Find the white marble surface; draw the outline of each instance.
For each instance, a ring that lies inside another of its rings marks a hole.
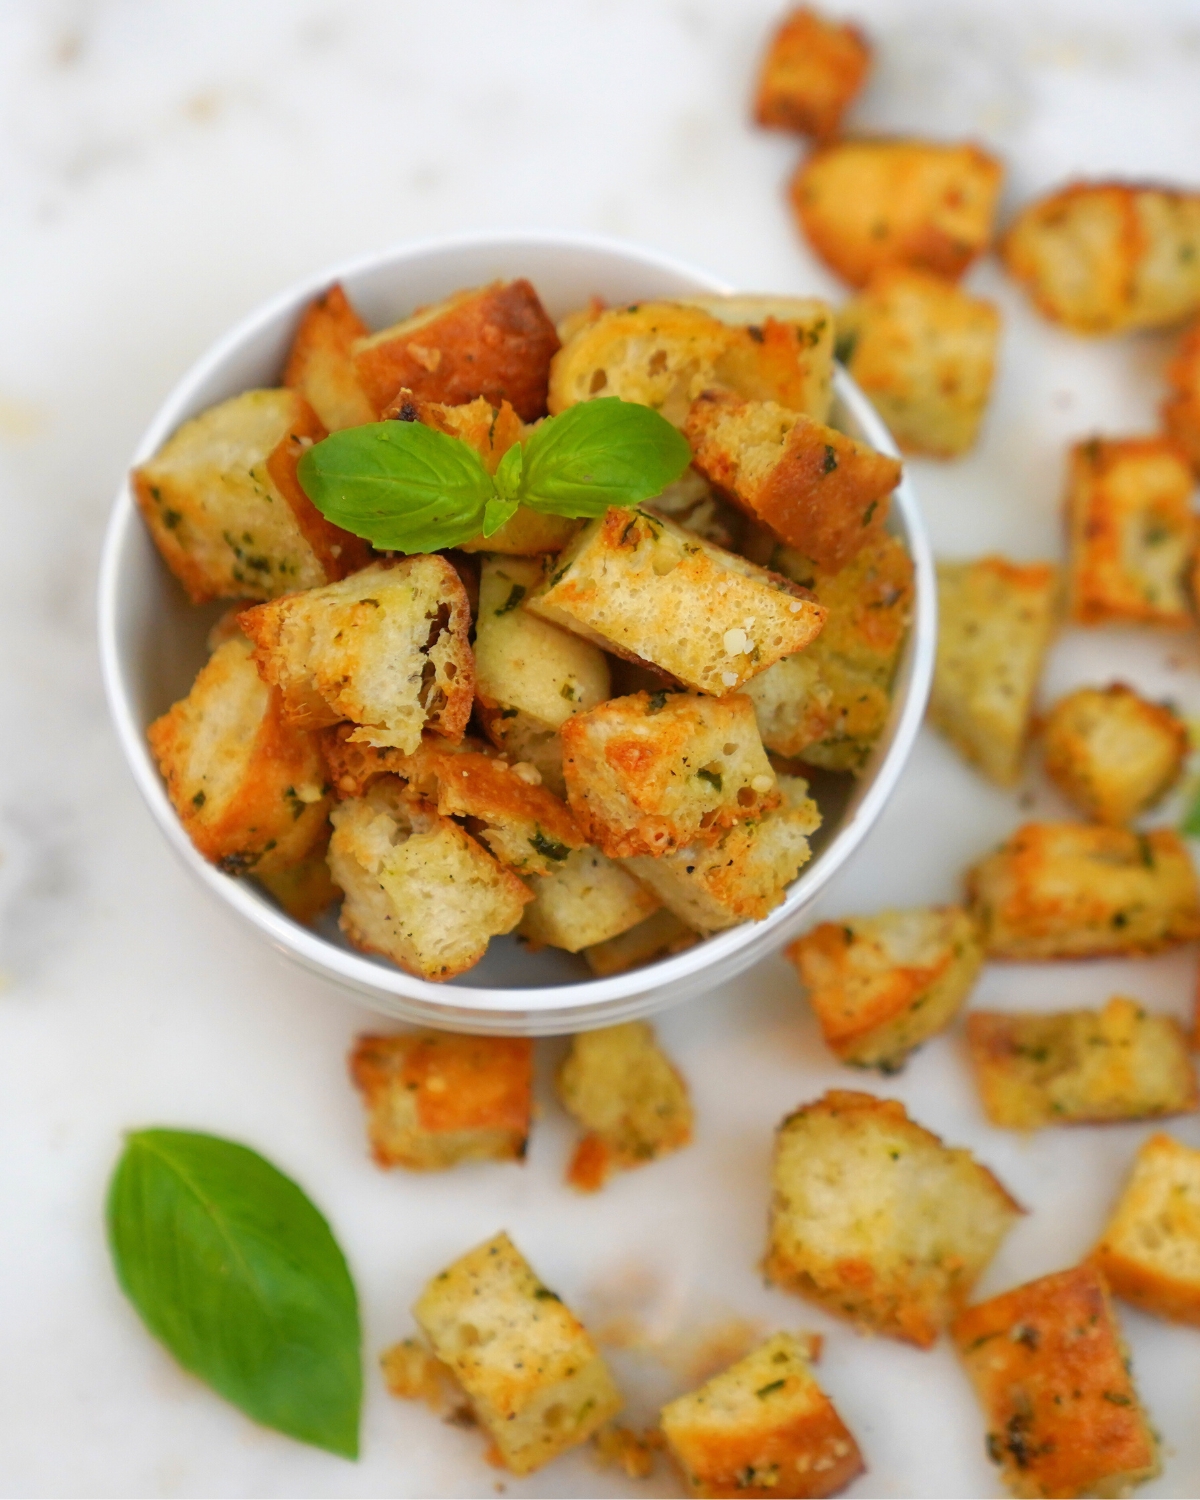
[[[847,1077],[829,1065],[781,961],[663,1019],[662,1032],[694,1082],[701,1118],[696,1147],[585,1202],[558,1187],[569,1135],[547,1093],[529,1164],[417,1181],[382,1176],[368,1163],[342,1058],[368,1013],[275,957],[189,885],[140,807],[107,725],[93,648],[93,577],[107,503],[139,431],[173,379],[233,320],[290,279],[364,248],[458,229],[544,226],[601,230],[677,253],[749,288],[837,291],[792,233],[780,191],[797,148],[748,128],[744,102],[771,0],[441,0],[440,4],[10,0],[0,10],[0,516],[0,645],[5,703],[0,736],[0,1494],[477,1495],[670,1494],[669,1476],[637,1486],[574,1456],[523,1483],[486,1469],[479,1439],[387,1398],[373,1369],[376,1352],[407,1329],[407,1308],[428,1273],[505,1223],[551,1282],[593,1316],[636,1303],[669,1347],[734,1315],[830,1332],[823,1374],[872,1465],[854,1495],[995,1494],[978,1412],[951,1355],[864,1341],[757,1283],[770,1129],[784,1109]],[[362,1461],[354,1467],[255,1428],[179,1371],[144,1333],[112,1282],[101,1230],[101,1197],[124,1130],[152,1122],[190,1125],[246,1139],[299,1178],[334,1220],[363,1297],[369,1372]],[[882,61],[858,121],[873,127],[982,137],[1009,160],[1008,206],[1075,171],[1183,179],[1200,175],[1200,14],[1194,4],[861,0]],[[1140,430],[1152,421],[1167,337],[1084,344],[1036,322],[988,264],[970,281],[1002,302],[1009,323],[999,395],[980,452],[955,466],[914,465],[936,546],[944,555],[999,547],[1023,557],[1057,554],[1063,444],[1078,434]],[[887,1089],[931,1127],[978,1149],[1031,1211],[986,1276],[988,1293],[1069,1262],[1089,1246],[1142,1129],[1082,1130],[1019,1143],[984,1126],[954,1036],[932,1045]],[[892,808],[826,904],[829,912],[954,895],[960,867],[1031,808],[1057,805],[1036,777],[1013,797],[986,788],[928,735]],[[1195,1495],[1200,1485],[1200,1335],[1126,1314],[1140,1384],[1167,1444],[1167,1468],[1148,1494]],[[1194,953],[1147,963],[988,971],[979,998],[998,1005],[1085,1003],[1123,987],[1183,1017],[1191,1005]],[[1200,711],[1200,655],[1193,640],[1110,633],[1063,638],[1046,687],[1122,672]],[[642,1408],[680,1378],[650,1357],[621,1363]],[[1200,1145],[1200,1124],[1186,1119],[1177,1133]]]

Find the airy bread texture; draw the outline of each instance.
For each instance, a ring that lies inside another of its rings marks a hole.
[[[583,1442],[621,1408],[622,1400],[602,1359],[587,1331],[556,1294],[545,1287],[507,1235],[502,1233],[468,1253],[432,1279],[412,1309],[439,1360],[446,1364],[469,1397],[473,1413],[492,1439],[504,1466],[517,1476],[531,1473],[558,1455]]]
[[[1048,774],[1070,800],[1095,821],[1118,826],[1131,822],[1160,799],[1179,779],[1188,751],[1188,727],[1170,707],[1147,701],[1126,685],[1117,682],[1104,689],[1080,688],[1057,701],[1047,717],[1043,733],[1045,765]]]
[[[606,977],[671,956],[692,946],[700,939],[697,934],[664,906],[622,934],[583,949],[582,953],[592,973],[598,977]]]
[[[534,884],[531,903],[524,913],[519,934],[536,947],[553,945],[575,953],[605,942],[638,925],[661,906],[660,900],[621,865],[607,858],[599,849],[590,847],[574,850],[549,873]]]
[[[836,135],[843,113],[863,87],[870,65],[870,46],[859,27],[831,22],[806,5],[789,11],[773,35],[761,67],[754,105],[754,117],[761,126],[798,132],[824,140]]]
[[[1186,453],[1195,473],[1200,473],[1200,319],[1189,326],[1165,372],[1170,391],[1161,408],[1163,424],[1167,432]]]
[[[802,1342],[790,1333],[779,1333],[695,1390],[670,1402],[661,1410],[660,1423],[669,1450],[686,1477],[692,1494],[705,1497],[760,1497],[764,1500],[787,1500],[791,1497],[823,1497],[836,1494],[865,1469],[857,1444],[813,1375]]]
[[[352,353],[355,343],[370,332],[349,301],[341,285],[335,282],[328,291],[314,300],[306,310],[295,337],[284,372],[283,385],[299,392],[308,402],[326,430],[331,432],[376,421],[376,412],[355,374]]]
[[[684,305],[698,308],[741,332],[731,340],[710,384],[724,385],[746,398],[773,401],[825,422],[831,405],[835,325],[831,304],[818,298],[737,294],[683,299]]]
[[[414,751],[406,753],[394,748],[365,745],[355,740],[355,725],[344,722],[318,732],[317,737],[335,794],[340,798],[362,796],[373,783],[384,776],[396,776],[405,783],[407,798],[437,809],[438,761],[443,754],[497,754],[489,743],[467,736],[454,745],[438,735],[426,732]]]
[[[1115,1209],[1091,1258],[1115,1294],[1145,1311],[1173,1321],[1200,1325],[1200,1152],[1158,1132],[1142,1144]]]

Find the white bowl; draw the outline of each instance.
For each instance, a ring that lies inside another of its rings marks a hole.
[[[205,657],[205,634],[221,607],[192,607],[156,553],[125,484],[116,499],[103,550],[99,589],[99,636],[104,682],[116,729],[139,789],[170,845],[203,885],[286,955],[395,1017],[447,1029],[531,1035],[580,1030],[645,1015],[726,981],[798,932],[812,903],[861,842],[895,788],[921,723],[931,679],[936,629],[933,562],[913,492],[906,479],[895,494],[890,525],[905,541],[916,567],[914,621],[899,666],[890,720],[864,776],[847,791],[846,778],[814,778],[814,791],[826,817],[811,860],[779,907],[763,921],[739,925],[668,959],[610,978],[589,978],[583,960],[552,949],[533,955],[512,937],[494,940],[484,961],[459,981],[433,984],[346,947],[332,919],[315,931],[293,922],[251,882],[224,875],[195,851],[171,807],[145,739],[146,725],[186,692]],[[457,289],[498,278],[528,277],[555,320],[595,294],[612,303],[734,291],[717,278],[658,254],[594,236],[527,234],[475,236],[417,244],[358,259],[309,279],[253,313],[216,344],[187,374],[161,407],[131,458],[131,467],[148,459],[186,418],[248,388],[275,384],[304,306],[334,280],[340,280],[370,325],[382,326]],[[834,423],[883,451],[896,453],[888,431],[841,367],[836,368]]]

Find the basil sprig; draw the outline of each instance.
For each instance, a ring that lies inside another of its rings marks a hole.
[[[540,512],[574,519],[600,516],[610,506],[631,507],[658,495],[683,472],[692,457],[685,438],[652,408],[610,397],[581,403],[533,428],[525,440],[506,451],[494,476],[488,474],[478,453],[465,442],[414,421],[394,420],[345,429],[312,446],[302,456],[297,469],[300,484],[317,509],[331,522],[382,549],[413,553],[453,547],[478,535],[490,536],[523,505]]]
[[[131,1135],[113,1176],[107,1202],[108,1235],[119,1282],[152,1333],[191,1371],[257,1422],[339,1455],[356,1459],[362,1388],[360,1323],[356,1293],[345,1260],[325,1219],[295,1183],[249,1148],[213,1136],[166,1129],[149,1129]]]

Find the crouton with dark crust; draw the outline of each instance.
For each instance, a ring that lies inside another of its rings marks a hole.
[[[1103,689],[1081,687],[1058,701],[1048,715],[1042,732],[1046,772],[1068,798],[1096,821],[1117,826],[1129,823],[1159,800],[1179,779],[1188,751],[1188,726],[1169,706],[1149,702],[1123,683],[1115,683]]]
[[[760,126],[794,131],[823,141],[836,134],[843,113],[863,87],[870,64],[870,47],[862,31],[854,25],[834,23],[806,5],[790,11],[774,33],[760,71],[754,107],[754,118]]]
[[[306,399],[327,431],[332,432],[376,421],[376,411],[359,382],[355,372],[352,354],[355,343],[370,333],[337,282],[307,307],[290,351],[283,378],[284,385],[299,392]]]

